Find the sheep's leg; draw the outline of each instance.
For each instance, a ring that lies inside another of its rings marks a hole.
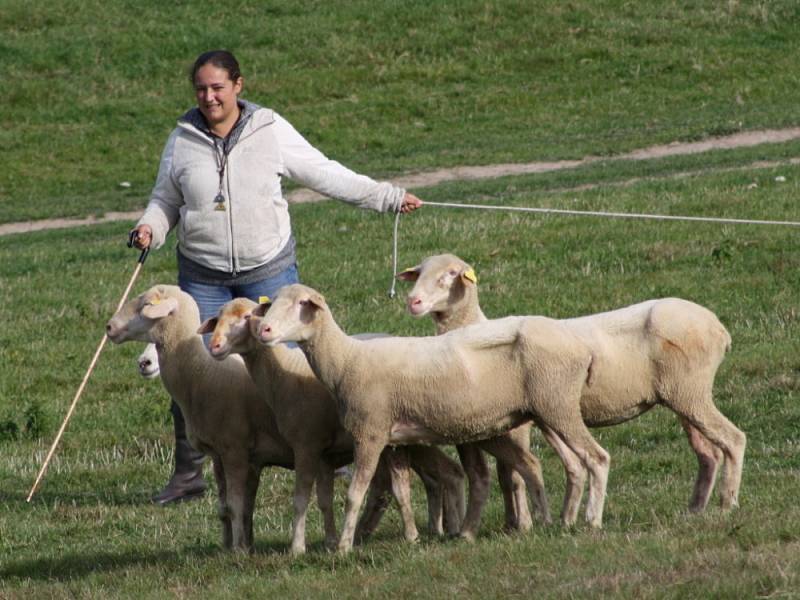
[[[420,478],[426,491],[426,495],[428,512],[428,523],[427,528],[429,533],[433,535],[440,536],[444,535],[444,513],[443,508],[445,500],[445,494],[443,486],[434,474],[428,470],[429,465],[420,465],[418,460],[415,462],[413,456],[409,450],[409,457],[412,461],[411,466]]]
[[[317,472],[321,461],[318,456],[310,453],[299,451],[295,447],[295,483],[293,501],[294,517],[291,550],[292,554],[297,555],[305,553],[306,549],[305,538],[306,520],[309,502]]]
[[[323,516],[325,535],[325,544],[327,548],[331,549],[335,548],[338,538],[336,527],[333,503],[335,469],[331,464],[324,460],[320,460],[317,478],[317,500],[319,508]]]
[[[718,469],[723,459],[723,452],[709,441],[705,436],[684,417],[680,417],[681,424],[686,432],[689,442],[697,457],[698,463],[698,473],[692,496],[689,503],[689,510],[696,513],[701,512],[706,508],[711,494]]]
[[[248,514],[248,489],[252,489],[252,470],[245,456],[233,456],[223,459],[223,465],[226,483],[227,503],[230,515],[232,532],[232,546],[234,550],[252,551],[252,511]]]
[[[551,522],[548,502],[545,492],[540,461],[532,454],[526,444],[520,444],[520,440],[515,439],[510,436],[505,435],[482,442],[481,447],[494,455],[498,460],[498,467],[503,464],[516,470],[521,475],[528,487],[534,508],[540,520],[546,524]],[[525,500],[525,510],[527,513],[527,500]],[[528,526],[526,530],[530,528],[530,522]]]
[[[460,533],[460,537],[470,541],[474,540],[480,525],[481,513],[489,494],[489,486],[490,474],[485,458],[477,445],[473,444],[462,444],[456,446],[462,465],[467,476],[469,487],[466,512]]]
[[[222,524],[223,536],[223,547],[231,550],[233,541],[232,527],[230,513],[227,504],[227,488],[224,469],[222,462],[218,456],[214,456],[212,459],[213,472],[217,487],[218,495],[218,516]]]
[[[438,481],[424,471],[418,471],[421,480],[426,492],[426,496],[428,512],[428,523],[427,528],[429,533],[436,536],[440,536],[444,535],[444,513],[445,493]]]
[[[261,472],[261,468],[249,464],[246,486],[245,500],[243,511],[244,529],[245,533],[244,538],[244,543],[248,551],[252,552],[254,548],[253,519],[257,493],[259,485]]]
[[[532,525],[532,521],[528,505],[524,480],[511,466],[498,459],[496,467],[498,480],[503,497],[505,516],[505,529],[510,530],[528,531]]]
[[[582,421],[578,412],[577,419],[573,418],[568,421],[573,426],[557,432],[570,449],[576,454],[589,472],[589,491],[586,510],[586,519],[590,526],[598,528],[602,526],[602,520],[610,461],[609,455],[594,439]]]
[[[412,468],[416,471],[425,486],[428,502],[428,530],[435,535],[443,535],[446,531],[451,537],[459,533],[464,515],[465,502],[463,485],[464,475],[460,466],[437,447],[419,446],[408,446],[407,449]]]
[[[352,548],[357,518],[364,496],[377,467],[381,452],[386,446],[385,440],[377,440],[373,438],[355,442],[354,455],[355,462],[353,475],[347,495],[344,524],[338,547],[339,551],[343,553],[349,552]]]
[[[411,492],[410,471],[408,455],[404,448],[386,449],[385,451],[391,472],[391,482],[393,494],[398,504],[404,528],[404,537],[406,541],[415,542],[419,536],[415,521],[411,499]]]
[[[368,495],[362,515],[357,526],[354,539],[356,544],[360,544],[370,536],[378,524],[391,501],[391,476],[384,452],[382,453],[370,486]]]
[[[691,423],[713,444],[721,449],[725,457],[722,479],[720,483],[720,500],[721,508],[728,509],[738,506],[738,493],[740,488],[744,455],[746,444],[746,435],[729,421],[710,401],[702,414],[698,414],[699,411],[687,416]]]
[[[566,490],[561,515],[561,520],[564,525],[569,526],[574,525],[577,519],[586,478],[586,470],[581,461],[554,431],[548,427],[542,425],[541,429],[546,440],[556,452],[561,460],[566,474]]]
[[[442,471],[441,476],[442,486],[444,490],[443,497],[444,508],[443,523],[444,529],[448,536],[454,537],[458,535],[461,529],[465,516],[466,509],[465,505],[464,484],[464,475],[454,462],[453,464],[453,472],[447,471]],[[447,460],[451,462],[449,458]]]

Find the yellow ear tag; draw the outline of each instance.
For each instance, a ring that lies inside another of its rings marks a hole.
[[[261,304],[269,303],[270,302],[270,298],[267,296],[260,296],[258,300],[258,303]]]
[[[157,305],[161,303],[163,301],[159,298],[158,297],[151,299],[149,302],[150,305]]]
[[[477,284],[477,278],[473,268],[468,269],[463,275],[465,278],[471,281],[476,284]]]

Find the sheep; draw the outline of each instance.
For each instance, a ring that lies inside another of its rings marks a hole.
[[[146,379],[153,379],[159,376],[160,371],[156,346],[154,343],[148,343],[137,359],[137,368],[140,375]],[[239,356],[232,356],[233,359],[239,360]]]
[[[487,320],[477,302],[477,296],[466,296],[454,282],[460,278],[474,282],[474,271],[460,259],[451,255],[429,257],[419,265],[405,270],[397,275],[398,279],[417,282],[407,301],[408,311],[415,316],[431,314],[438,334]],[[488,470],[480,449],[481,443],[458,445],[459,453],[464,459],[465,464],[474,467],[465,469],[470,482],[470,494],[467,511],[467,518],[462,535],[469,538],[473,536],[470,527],[486,500],[488,493]],[[497,474],[504,500],[507,528],[525,530],[530,528],[531,520],[526,501],[524,484],[517,472],[510,468],[508,464],[498,461]],[[541,474],[541,467],[537,458],[530,453],[530,424],[527,423],[494,439],[494,443],[516,448],[518,455],[524,456],[536,466],[537,471]],[[535,491],[545,500],[539,502],[546,506],[543,487]],[[542,520],[549,523],[549,509]]]
[[[725,458],[726,469],[720,497],[722,508],[729,508],[737,505],[746,436],[723,416],[713,403],[712,388],[717,369],[731,345],[730,335],[714,314],[698,305],[677,298],[651,301],[610,312],[561,321],[593,350],[591,383],[580,397],[583,420],[591,427],[614,425],[634,418],[658,404],[664,404],[676,413],[699,462],[698,476],[689,503],[690,512],[701,512],[707,506],[718,468]],[[431,314],[440,333],[484,318],[478,302],[477,281],[471,266],[456,256],[447,254],[426,258],[422,263],[399,274],[400,279],[416,282],[407,297],[408,310],[415,315]],[[568,519],[577,509],[582,489],[583,473],[568,475],[571,481],[564,509]]]
[[[218,489],[219,515],[223,525],[223,544],[226,548],[251,552],[253,548],[252,516],[261,471],[264,466],[280,466],[292,470],[295,460],[292,448],[281,435],[274,415],[253,383],[240,357],[236,356],[220,362],[210,356],[201,337],[196,332],[200,326],[199,311],[193,299],[175,286],[155,286],[127,303],[106,324],[108,339],[117,344],[132,340],[150,342],[156,345],[160,377],[167,391],[180,407],[186,420],[188,438],[193,447],[211,456]],[[330,545],[338,539],[333,516],[332,484],[333,468],[352,462],[352,451],[326,454],[327,469],[321,469],[317,493],[319,506],[324,515],[326,540]],[[381,481],[389,481],[391,477],[383,477]]]
[[[338,452],[352,452],[353,439],[340,424],[335,405],[325,387],[317,380],[301,350],[284,346],[269,348],[257,342],[254,336],[260,323],[259,317],[253,313],[260,305],[246,298],[237,298],[225,304],[215,317],[206,320],[198,330],[198,334],[211,334],[208,346],[212,356],[220,361],[232,356],[241,356],[262,397],[275,415],[280,433],[294,451],[296,476],[295,499],[295,528],[292,545],[293,552],[300,553],[304,550],[304,526],[308,501],[318,465],[324,453],[335,447]],[[390,485],[401,501],[400,506],[407,540],[415,540],[418,536],[410,503],[410,482],[402,470],[407,461],[421,475],[429,493],[429,526],[434,533],[442,533],[442,501],[448,501],[448,524],[457,528],[463,514],[463,473],[458,465],[436,448],[417,447],[405,457],[395,453],[385,456],[384,465],[398,481],[383,480],[383,485],[372,488],[374,495],[364,516],[359,537],[363,538],[375,527],[386,505],[380,501],[383,491]]]
[[[153,379],[159,376],[158,358],[155,344],[149,342],[137,359],[137,367],[140,375],[146,379]]]
[[[579,399],[588,377],[593,356],[586,345],[558,321],[542,317],[515,317],[485,322],[429,338],[394,337],[360,340],[347,336],[336,323],[321,293],[297,283],[283,288],[261,321],[258,340],[267,345],[293,341],[303,350],[315,375],[333,392],[343,424],[354,438],[355,469],[347,494],[345,520],[338,547],[340,552],[351,551],[358,512],[384,446],[414,443],[459,443],[489,439],[532,419],[555,433],[574,451],[590,473],[590,489],[586,515],[589,525],[600,528],[610,459],[608,453],[596,443],[581,419]],[[523,474],[525,465],[514,465]]]
[[[280,436],[274,416],[261,399],[243,364],[235,360],[217,362],[210,357],[201,337],[195,333],[200,324],[198,307],[192,298],[175,286],[154,286],[122,306],[105,327],[110,340],[116,344],[134,340],[156,344],[161,379],[168,392],[180,407],[186,420],[188,438],[193,447],[212,457],[214,475],[218,488],[219,516],[223,526],[223,544],[226,549],[253,551],[253,531],[252,516],[261,471],[264,466],[293,467],[292,449]]]

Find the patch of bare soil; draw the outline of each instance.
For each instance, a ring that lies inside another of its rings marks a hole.
[[[580,160],[501,164],[478,166],[464,166],[406,175],[392,180],[395,185],[411,189],[430,186],[449,181],[460,180],[470,180],[554,171],[572,168],[602,160],[608,160],[608,157],[591,156]],[[752,131],[687,143],[674,142],[669,144],[650,147],[615,156],[613,160],[644,160],[672,156],[696,154],[712,150],[748,147],[770,143],[780,143],[800,138],[800,128]],[[99,218],[90,216],[82,219],[50,219],[0,225],[0,235],[70,227],[124,220],[134,221],[141,215],[141,211],[127,212],[110,212]],[[298,189],[287,195],[289,203],[298,203],[322,200],[324,196],[307,189]],[[758,162],[745,168],[770,168],[782,163]],[[793,165],[798,161],[792,160]]]

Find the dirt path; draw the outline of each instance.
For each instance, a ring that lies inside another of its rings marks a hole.
[[[466,166],[406,175],[392,180],[396,185],[411,189],[435,185],[446,181],[492,178],[504,176],[548,172],[573,168],[603,160],[609,160],[609,157],[590,156],[580,160],[547,162],[515,163],[478,166]],[[770,143],[777,143],[800,139],[800,127],[787,129],[752,131],[687,143],[673,143],[641,149],[613,157],[613,160],[628,160],[635,161],[672,156],[696,154],[712,150],[748,147]],[[66,228],[122,220],[137,220],[142,210],[130,212],[110,212],[99,218],[90,216],[82,219],[50,219],[0,225],[0,235],[30,232],[48,229]],[[287,195],[287,200],[291,203],[317,201],[325,198],[309,189],[298,189]],[[800,158],[777,162],[760,162],[738,168],[770,168],[783,164],[799,164]],[[675,177],[687,176],[704,171],[688,173],[678,173]],[[641,180],[637,178],[617,185],[631,184]]]

